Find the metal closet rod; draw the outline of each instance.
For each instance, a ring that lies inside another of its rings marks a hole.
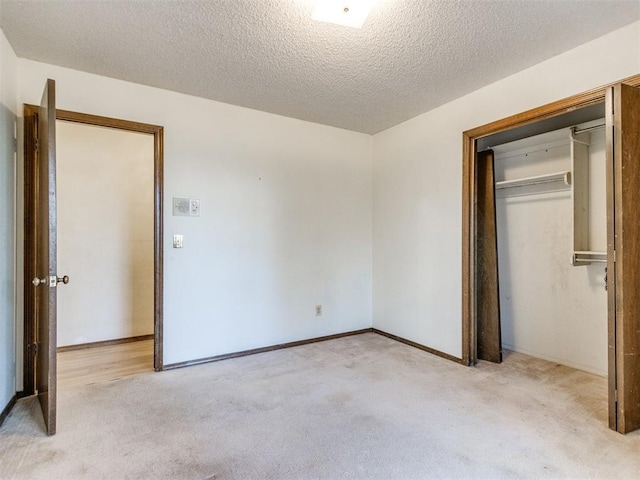
[[[592,263],[607,263],[607,252],[589,251],[575,251],[572,256],[572,265],[577,266]]]
[[[575,257],[575,261],[578,262],[588,262],[603,263],[607,263],[607,259],[597,258],[584,257],[576,255]]]
[[[581,129],[574,127],[573,132],[574,134],[578,134],[588,132],[602,128],[603,128],[607,125],[605,123],[601,123],[603,124],[600,124],[585,128]]]

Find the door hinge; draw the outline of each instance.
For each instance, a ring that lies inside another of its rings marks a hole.
[[[35,151],[38,151],[39,149],[39,142],[37,138],[35,139],[34,140],[34,147]]]
[[[615,264],[616,260],[616,250],[613,250],[613,261]]]
[[[31,346],[30,347],[32,356],[37,356],[38,354],[38,345],[37,343],[33,343],[29,345]]]
[[[614,390],[614,401],[617,402],[618,402],[618,390],[616,390],[618,389]]]

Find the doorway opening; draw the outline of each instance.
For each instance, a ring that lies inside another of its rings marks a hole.
[[[62,353],[73,363],[78,356],[84,364],[89,354],[96,361],[118,358],[153,361],[153,370],[163,370],[162,318],[163,310],[163,215],[163,127],[141,123],[56,109],[56,122],[64,138],[82,137],[85,133],[93,138],[72,154],[63,155],[72,162],[59,165],[60,180],[64,183],[59,205],[63,229],[74,228],[73,232],[61,230],[59,237],[61,269],[66,269],[65,261],[73,263],[74,274],[69,276],[71,283],[78,282],[78,288],[73,295],[71,290],[61,291],[60,307],[63,311],[57,326]],[[38,106],[24,105],[25,248],[24,281],[27,287],[35,276],[35,245],[37,196]],[[24,396],[33,395],[36,389],[36,324],[34,289],[24,288]],[[89,144],[113,143],[115,136],[120,138],[121,152],[112,152],[111,160],[104,158],[96,161],[119,163],[105,173],[87,158]],[[147,165],[125,164],[132,159],[118,158],[125,150],[132,151],[143,146],[148,152]],[[126,213],[140,208],[146,206],[146,221]],[[114,286],[128,294],[115,300],[111,294]],[[135,185],[140,181],[141,168],[145,171],[147,186]],[[134,197],[137,189],[143,191],[144,200],[137,201]],[[103,211],[100,206],[119,205],[120,209]]]
[[[72,280],[68,286],[57,290],[57,368],[58,388],[119,378],[127,375],[153,370],[153,208],[154,137],[150,134],[58,120],[56,124],[56,161],[57,261],[60,269]]]

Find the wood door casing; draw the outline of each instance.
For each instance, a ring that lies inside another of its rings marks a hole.
[[[476,274],[477,355],[479,359],[498,363],[502,362],[502,353],[499,296],[498,256],[495,191],[494,155],[492,149],[477,153],[477,180],[476,231],[477,237]]]
[[[607,271],[606,275],[607,301],[607,331],[608,407],[608,420],[610,429],[617,430],[617,401],[615,397],[616,387],[616,366],[615,335],[615,287],[616,289],[614,256],[615,244],[615,233],[614,229],[615,203],[614,197],[615,189],[615,178],[613,158],[613,137],[611,132],[613,123],[612,87],[607,90],[605,101],[606,147],[606,201],[607,223]]]
[[[56,431],[56,403],[57,398],[56,377],[56,353],[57,341],[56,334],[57,292],[55,284],[49,285],[49,278],[57,277],[56,250],[57,243],[56,208],[56,178],[55,123],[56,119],[55,100],[55,82],[47,79],[39,112],[38,132],[37,165],[36,250],[36,276],[41,283],[35,286],[27,286],[35,289],[35,313],[37,328],[36,385],[40,404],[43,412],[46,429],[49,435],[54,435]]]
[[[36,394],[35,377],[35,357],[34,346],[37,340],[35,313],[35,301],[36,289],[31,288],[31,282],[36,276],[36,258],[35,249],[37,230],[35,219],[37,207],[37,153],[36,149],[38,122],[38,108],[30,106],[25,106],[23,115],[24,157],[24,242],[23,301],[24,305],[23,316],[23,335],[24,339],[23,348],[23,389],[20,396],[30,396]]]
[[[618,83],[607,91],[607,137],[609,203],[613,202],[613,208],[608,210],[608,265],[609,333],[610,427],[623,434],[640,428],[640,220],[637,209],[640,204],[640,88]]]

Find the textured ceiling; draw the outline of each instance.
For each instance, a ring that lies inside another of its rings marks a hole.
[[[640,1],[588,0],[378,0],[362,30],[312,21],[313,0],[102,1],[0,1],[0,25],[19,57],[35,60],[333,126],[369,133],[378,132],[518,71],[630,23],[640,18]]]

